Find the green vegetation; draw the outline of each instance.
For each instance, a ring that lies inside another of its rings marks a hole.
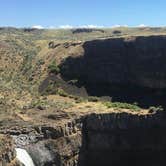
[[[93,96],[89,96],[88,99],[89,102],[97,102],[101,99],[99,97]]]
[[[55,94],[57,94],[57,90],[59,87],[60,86],[56,83],[52,81],[50,82],[49,82],[48,86],[46,88],[42,93],[42,95]]]
[[[68,93],[66,93],[63,89],[59,88],[57,90],[57,94],[63,97],[68,97],[69,96]]]
[[[61,87],[60,89],[60,85],[58,83],[51,81],[47,87],[42,94],[42,95],[46,95],[53,94],[51,95],[56,94],[64,97],[68,97],[69,95],[69,94],[65,92]]]
[[[55,109],[58,110],[63,110],[68,109],[72,107],[73,107],[73,103],[65,101],[61,102],[63,101],[59,102],[61,101],[55,101],[57,102],[53,102],[51,106]]]
[[[131,109],[129,110],[139,111],[141,108],[135,104],[124,103],[118,102],[104,102],[103,104],[108,108],[124,109]]]
[[[81,97],[75,97],[75,102],[78,103],[86,102],[87,100],[85,98]]]
[[[37,99],[39,100],[32,100],[31,104],[30,104],[29,108],[36,108],[42,110],[47,109],[45,108],[49,107],[49,105],[47,101],[45,100]]]
[[[164,111],[163,107],[162,106],[154,107],[156,106],[153,106],[149,107],[149,113],[154,113],[158,111]]]
[[[44,60],[43,59],[39,59],[37,63],[38,66],[45,64]]]
[[[95,96],[83,97],[79,96],[71,95],[68,94],[68,97],[74,99],[76,103],[89,102],[96,102],[100,101],[100,98]]]
[[[50,73],[58,74],[60,71],[59,67],[58,67],[55,59],[48,67]]]

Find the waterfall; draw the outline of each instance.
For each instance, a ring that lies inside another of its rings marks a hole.
[[[19,148],[14,149],[16,150],[16,156],[19,161],[26,166],[35,166],[32,159],[29,154],[28,154],[26,150]]]

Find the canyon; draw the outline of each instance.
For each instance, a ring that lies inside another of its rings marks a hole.
[[[79,165],[82,166],[88,166],[92,165],[99,166],[121,165],[122,163],[127,166],[136,165],[165,165],[166,160],[165,159],[166,144],[165,140],[166,136],[163,132],[166,128],[165,113],[159,112],[155,114],[143,115],[137,115],[125,113],[111,113],[103,114],[99,113],[97,114],[93,113],[81,118],[81,119],[72,122],[68,122],[60,126],[40,126],[39,128],[35,127],[32,132],[29,131],[25,132],[25,127],[23,131],[19,130],[20,131],[19,135],[13,135],[16,129],[11,129],[4,132],[14,136],[13,137],[17,146],[27,150],[34,162],[36,166],[58,165],[67,166]]]
[[[61,35],[61,31],[50,32],[45,30],[34,30],[2,29],[0,32],[1,39],[0,44],[0,84],[0,165],[5,166],[22,166],[23,164],[17,155],[21,151],[31,165],[40,166],[118,166],[122,165],[126,166],[141,165],[164,166],[166,162],[165,158],[166,146],[166,136],[164,132],[166,127],[165,99],[166,81],[166,70],[165,66],[166,56],[166,38],[165,34],[154,34],[153,30],[143,29],[137,31],[145,31],[151,35],[132,35],[133,29],[129,34],[125,36],[126,31],[117,29],[122,32],[117,37],[113,30],[108,31],[93,31],[73,33],[73,31],[65,32],[66,36]],[[76,38],[76,41],[71,41],[71,35]],[[101,33],[97,38],[95,33]],[[83,36],[81,33],[87,33]],[[65,39],[70,36],[69,40]]]

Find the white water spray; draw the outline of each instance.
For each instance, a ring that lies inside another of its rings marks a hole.
[[[26,150],[20,148],[16,148],[16,156],[18,160],[26,166],[35,166],[32,159],[29,154],[28,154]]]

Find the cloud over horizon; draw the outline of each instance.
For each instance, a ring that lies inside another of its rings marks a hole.
[[[128,24],[122,25],[120,25],[118,24],[110,26],[96,25],[91,24],[85,25],[74,26],[70,25],[66,24],[68,25],[62,25],[57,28],[60,28],[65,29],[80,28],[93,28],[91,29],[96,28],[114,28],[127,27],[131,27],[127,25]],[[142,26],[144,25],[142,24],[141,24]],[[55,26],[54,28],[56,28]]]
[[[32,28],[39,29],[44,29],[44,27],[40,25],[33,25]]]
[[[91,24],[87,25],[81,25],[77,26],[67,25],[63,25],[59,26],[59,28],[66,29],[79,28],[104,28],[104,26],[95,25]]]
[[[60,25],[59,28],[64,29],[72,29],[74,27],[70,25]]]
[[[137,26],[139,27],[146,27],[148,26],[144,24],[140,24],[140,25]]]
[[[124,27],[128,28],[127,27],[131,28],[134,27],[138,27],[142,28],[144,27],[148,27],[148,26],[144,24],[140,24],[136,26],[130,26],[126,24],[124,25],[116,24],[111,26],[95,25],[92,24],[82,25],[75,26],[67,24],[65,25],[55,26],[51,26],[45,27],[41,25],[33,25],[32,28],[41,29],[47,28],[48,29],[67,29],[82,28],[93,28],[91,29],[96,28],[117,28]]]

